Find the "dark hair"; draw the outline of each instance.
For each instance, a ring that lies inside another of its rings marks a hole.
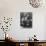
[[[36,37],[36,35],[33,36]]]

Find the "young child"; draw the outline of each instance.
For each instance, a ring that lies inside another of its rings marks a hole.
[[[33,36],[35,37],[31,37],[35,40],[33,41],[38,41],[36,35]]]

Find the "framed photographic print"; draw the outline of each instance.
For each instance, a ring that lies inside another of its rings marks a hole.
[[[32,28],[32,12],[21,12],[20,15],[20,26],[24,28]]]

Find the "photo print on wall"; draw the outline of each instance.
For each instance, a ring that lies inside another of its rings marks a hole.
[[[32,28],[32,12],[20,12],[20,26],[24,28]]]

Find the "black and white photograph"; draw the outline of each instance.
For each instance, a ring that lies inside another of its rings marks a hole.
[[[21,12],[20,15],[20,26],[24,28],[32,28],[32,12]]]

